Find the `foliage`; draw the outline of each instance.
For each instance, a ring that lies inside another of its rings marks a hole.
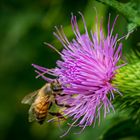
[[[139,0],[131,0],[126,3],[122,3],[117,1],[118,0],[96,0],[99,1],[108,5],[117,10],[122,14],[123,14],[128,21],[129,22],[128,27],[128,32],[130,32],[135,29],[139,26],[140,26],[140,15],[139,17],[140,11],[139,4]]]

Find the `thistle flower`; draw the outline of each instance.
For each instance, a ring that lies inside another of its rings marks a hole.
[[[70,128],[73,126],[79,126],[83,128],[82,130],[87,126],[94,124],[96,120],[100,121],[100,113],[102,109],[104,112],[104,118],[110,111],[110,109],[114,110],[112,103],[111,105],[111,100],[114,99],[114,92],[120,93],[114,85],[113,87],[112,81],[115,77],[117,73],[117,70],[125,64],[118,65],[118,63],[122,54],[122,45],[120,42],[118,45],[118,33],[114,36],[112,35],[115,23],[116,23],[117,17],[115,19],[111,29],[110,24],[110,15],[108,22],[108,31],[107,36],[104,35],[102,27],[102,23],[100,26],[100,30],[98,32],[98,27],[96,27],[96,31],[93,34],[92,31],[89,35],[83,15],[80,13],[83,20],[85,31],[84,35],[80,33],[76,19],[76,16],[72,15],[71,22],[73,31],[75,35],[75,39],[69,42],[63,31],[63,29],[59,30],[56,27],[57,33],[54,34],[62,44],[64,47],[60,53],[56,48],[49,44],[47,45],[49,46],[57,51],[61,56],[61,60],[57,60],[57,67],[53,69],[49,69],[33,64],[33,65],[37,70],[36,72],[45,80],[49,82],[53,80],[53,79],[47,77],[43,74],[48,74],[53,76],[59,80],[63,87],[63,91],[67,96],[58,96],[57,100],[62,103],[69,104],[70,108],[66,108],[64,112],[66,116],[73,118],[74,122],[72,123]]]

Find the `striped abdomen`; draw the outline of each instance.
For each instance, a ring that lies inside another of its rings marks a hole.
[[[37,122],[41,124],[44,122],[47,116],[49,107],[50,107],[49,97],[47,96],[45,97],[39,97],[41,98],[37,99],[36,104],[34,108],[35,113]]]

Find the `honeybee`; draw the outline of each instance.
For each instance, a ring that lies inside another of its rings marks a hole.
[[[64,118],[62,114],[58,112],[54,113],[56,112],[51,112],[49,111],[53,103],[57,104],[59,106],[64,106],[62,105],[57,103],[56,98],[55,100],[56,95],[61,94],[63,89],[62,88],[60,83],[56,80],[54,80],[54,81],[50,83],[46,83],[42,88],[29,94],[30,95],[25,96],[21,102],[21,103],[26,104],[32,105],[31,106],[29,110],[29,122],[31,122],[35,120],[40,124],[43,124],[46,119],[47,115],[49,114],[53,116],[59,117],[60,118]]]

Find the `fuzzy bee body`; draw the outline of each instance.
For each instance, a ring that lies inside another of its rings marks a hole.
[[[42,88],[28,95],[23,98],[22,103],[31,105],[30,109],[29,110],[29,122],[31,122],[35,120],[40,124],[44,124],[43,123],[45,120],[48,114],[48,113],[52,115],[58,116],[58,114],[62,117],[60,113],[55,113],[49,112],[49,110],[51,107],[54,102],[55,104],[55,95],[61,93],[62,91],[61,85],[58,82],[54,81],[55,82],[45,84]]]
[[[36,117],[37,122],[41,124],[43,123],[47,116],[49,108],[50,108],[51,104],[49,100],[49,96],[44,96],[46,97],[38,97],[35,102],[34,109],[34,113]]]

